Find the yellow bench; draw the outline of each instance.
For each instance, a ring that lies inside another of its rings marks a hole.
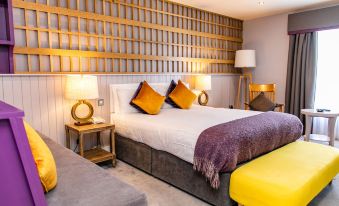
[[[339,150],[335,148],[319,144],[307,142],[297,141],[258,158],[242,166],[234,171],[231,176],[230,187],[230,195],[233,200],[237,201],[239,205],[250,206],[301,206],[306,205],[329,184],[339,171]]]

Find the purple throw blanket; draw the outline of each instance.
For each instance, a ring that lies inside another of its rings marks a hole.
[[[196,144],[195,148],[193,165],[194,169],[201,172],[210,182],[211,186],[215,189],[219,187],[219,172],[231,172],[236,168],[237,164],[247,161],[285,145],[294,141],[301,137],[303,128],[302,124],[296,116],[284,113],[272,112],[265,112],[257,115],[235,120],[208,128],[201,133]]]

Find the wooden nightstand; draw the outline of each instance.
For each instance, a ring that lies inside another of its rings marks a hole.
[[[65,125],[66,135],[66,145],[70,150],[70,143],[71,137],[70,133],[73,132],[76,134],[79,139],[79,155],[93,162],[93,163],[97,163],[105,161],[112,160],[112,164],[114,168],[116,164],[115,142],[114,131],[115,126],[111,124],[108,124],[104,123],[102,124],[94,124],[81,126],[77,126],[73,124],[67,124]],[[84,151],[84,134],[88,134],[90,133],[96,133],[97,137],[97,147],[89,150]],[[110,130],[110,152],[105,151],[101,147],[100,139],[101,135],[101,132],[105,131],[106,130]]]

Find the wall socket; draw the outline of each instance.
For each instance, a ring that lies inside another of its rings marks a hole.
[[[98,99],[98,106],[104,106],[104,99]]]

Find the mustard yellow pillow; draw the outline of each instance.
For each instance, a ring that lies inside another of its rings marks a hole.
[[[132,99],[131,103],[136,106],[143,111],[148,114],[150,114],[154,115],[159,113],[162,105],[163,105],[165,98],[165,97],[160,95],[160,94],[153,90],[151,86],[145,81],[142,84],[140,89],[135,98]]]
[[[179,108],[184,109],[189,109],[193,103],[196,98],[196,95],[189,89],[179,80],[177,85],[174,89],[169,95],[169,97]]]
[[[33,156],[35,163],[37,167],[41,183],[46,193],[52,189],[56,186],[57,182],[57,177],[56,166],[55,161],[51,152],[48,147],[37,132],[28,124],[24,121],[24,125]]]

